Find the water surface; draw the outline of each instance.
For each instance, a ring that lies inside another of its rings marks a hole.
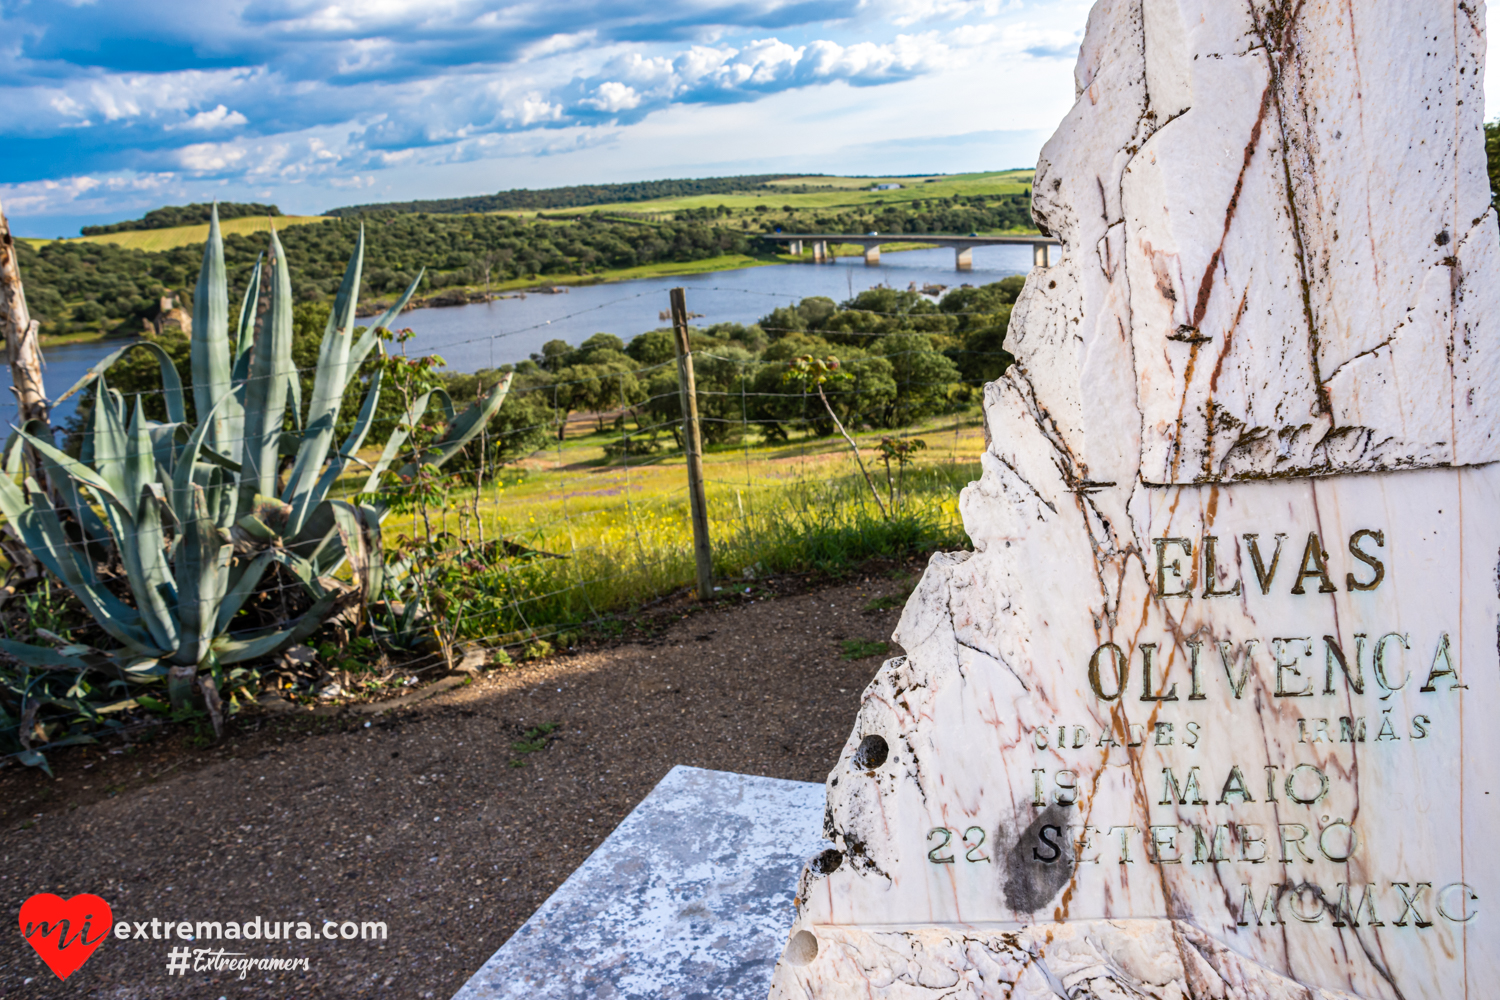
[[[578,287],[565,294],[535,294],[460,307],[417,309],[403,315],[400,322],[418,335],[408,346],[410,353],[442,355],[452,370],[470,372],[526,359],[549,340],[560,339],[576,346],[594,333],[609,332],[626,341],[647,330],[668,326],[669,288],[684,287],[688,310],[703,317],[692,320],[696,326],[725,322],[751,323],[781,305],[793,304],[807,296],[825,296],[841,301],[878,284],[900,289],[933,285],[983,284],[1030,271],[1033,250],[1025,245],[975,248],[972,271],[957,272],[954,253],[950,248],[886,253],[878,266],[866,266],[861,257],[845,257],[828,264],[787,264]]]

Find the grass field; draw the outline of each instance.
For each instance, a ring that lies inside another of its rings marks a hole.
[[[714,208],[721,205],[733,210],[748,211],[760,205],[789,206],[799,209],[884,205],[902,205],[911,201],[974,195],[1019,194],[1032,183],[1033,170],[1008,171],[955,175],[933,178],[852,178],[825,176],[791,179],[772,183],[771,188],[730,194],[708,195],[616,203],[563,210],[544,210],[542,214],[556,214],[561,211],[577,214],[608,213],[671,214],[695,208]],[[802,186],[836,188],[800,193],[777,191],[775,187],[794,188]],[[904,187],[891,191],[872,191],[867,189],[878,183],[899,183]],[[516,211],[502,213],[523,216],[534,216],[536,211]]]
[[[73,238],[69,242],[88,242],[111,243],[128,248],[156,252],[186,245],[201,244],[207,240],[208,223],[198,225],[146,230],[138,230]],[[221,230],[225,235],[234,234],[246,235],[268,231],[273,223],[279,229],[325,221],[324,216],[279,216],[275,217],[244,217],[221,222]],[[33,247],[53,241],[32,239]]]
[[[592,417],[572,423],[569,438],[505,470],[475,498],[471,488],[450,494],[448,508],[431,513],[434,531],[459,534],[461,515],[469,538],[477,537],[475,521],[458,508],[477,509],[487,541],[501,537],[540,553],[467,569],[460,588],[468,597],[452,598],[446,611],[464,637],[517,645],[570,633],[693,583],[695,572],[685,460],[676,449],[624,463],[603,451],[621,432],[592,430]],[[900,556],[968,545],[956,510],[960,489],[979,477],[983,435],[977,411],[938,418],[903,433],[926,441],[927,447],[907,470],[890,518],[883,518],[844,441],[795,433],[787,442],[767,442],[754,429],[745,440],[708,449],[704,463],[716,579],[725,591],[750,592],[766,574],[808,571],[835,573],[877,556]],[[868,467],[889,504],[885,471],[875,454],[880,432],[856,434]],[[388,549],[399,536],[422,534],[420,518],[391,516],[383,526]]]
[[[1031,169],[922,178],[856,178],[821,176],[773,182],[769,190],[589,206],[573,210],[546,209],[540,214],[602,214],[619,213],[671,215],[692,208],[724,206],[745,213],[760,205],[791,206],[798,209],[891,205],[936,198],[1021,193],[1032,181]],[[163,229],[132,231],[76,238],[72,241],[111,243],[133,249],[160,251],[206,241],[208,224]],[[610,281],[670,274],[687,274],[774,262],[769,260],[735,257],[736,263],[663,264],[609,273]],[[279,229],[325,221],[325,216],[281,216],[272,218],[251,216],[222,222],[223,233],[244,235],[267,231],[273,222]],[[505,287],[529,287],[550,281],[557,284],[579,283],[577,276],[550,278],[544,276],[534,281],[513,282]],[[798,193],[773,190],[803,186],[830,187],[836,189]],[[867,189],[877,183],[901,183],[903,188],[893,191],[871,191]],[[499,213],[533,218],[536,210]],[[54,241],[26,238],[34,248]]]

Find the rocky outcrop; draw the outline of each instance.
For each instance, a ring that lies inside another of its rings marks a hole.
[[[1491,720],[1500,715],[1500,602],[1493,569],[1500,560],[1500,338],[1495,323],[1497,221],[1490,207],[1482,138],[1483,8],[1466,2],[1212,3],[1177,0],[1101,0],[1092,12],[1076,71],[1078,101],[1041,156],[1033,201],[1038,223],[1063,242],[1062,262],[1033,271],[1011,317],[1012,370],[986,388],[983,475],[960,500],[974,552],[935,555],[895,634],[907,653],[879,670],[829,784],[825,831],[834,845],[807,867],[772,997],[1360,997],[1410,1000],[1482,995],[1500,970],[1500,939],[1480,929],[1482,901],[1500,894],[1500,873],[1483,846],[1500,819]]]

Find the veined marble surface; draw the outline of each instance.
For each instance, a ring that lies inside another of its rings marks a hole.
[[[1079,101],[1044,152],[1035,185],[1037,218],[1064,242],[1062,263],[1032,272],[1010,321],[1015,367],[986,389],[983,476],[960,501],[974,552],[935,555],[895,634],[909,655],[886,663],[871,686],[828,789],[826,829],[843,858],[804,869],[797,918],[776,973],[772,997],[1353,997],[1412,1000],[1500,996],[1500,933],[1489,927],[1500,883],[1489,840],[1500,827],[1500,654],[1500,399],[1495,221],[1481,147],[1484,5],[1363,0],[1239,4],[1103,0],[1093,10],[1077,68]]]
[[[454,1000],[578,1000],[600,998],[615,1000],[762,1000],[792,912],[798,866],[826,846],[817,827],[823,805],[820,785],[676,766],[566,881],[455,995]]]

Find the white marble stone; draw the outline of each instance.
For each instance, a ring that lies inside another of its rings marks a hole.
[[[1483,5],[1379,2],[1240,4],[1102,0],[1091,15],[1077,70],[1079,100],[1044,152],[1035,187],[1037,217],[1064,243],[1062,263],[1032,272],[1011,320],[1012,372],[986,389],[987,453],[960,506],[975,552],[935,555],[895,634],[908,653],[879,671],[828,786],[827,832],[845,857],[830,875],[808,867],[772,997],[1356,997],[1404,1000],[1500,996],[1500,935],[1487,908],[1500,905],[1500,876],[1488,839],[1500,830],[1500,654],[1500,484],[1496,241],[1482,152]]]
[[[564,1000],[605,997],[615,1000],[757,1000],[764,997],[791,910],[799,865],[825,847],[817,825],[823,806],[821,788],[815,784],[676,766],[566,881],[455,995],[454,1000]]]

